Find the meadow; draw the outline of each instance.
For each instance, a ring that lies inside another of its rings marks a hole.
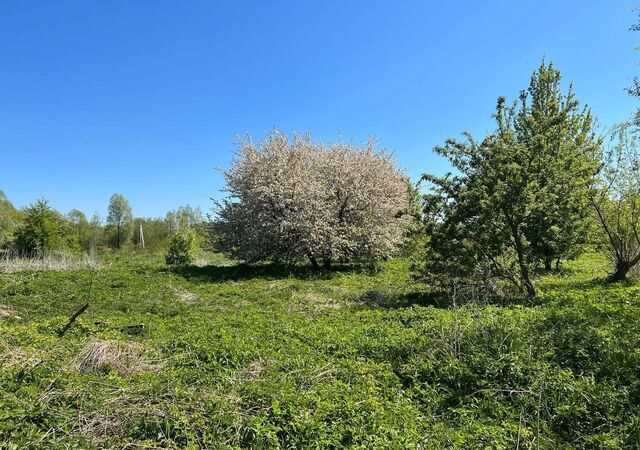
[[[392,259],[373,272],[348,265],[317,272],[305,266],[243,265],[213,253],[189,267],[167,268],[161,255],[112,252],[100,258],[96,267],[10,270],[0,276],[0,447],[9,449],[164,448],[557,448],[638,448],[640,436],[640,283],[633,281],[609,284],[602,282],[609,268],[605,259],[592,253],[566,265],[559,271],[539,274],[535,283],[541,294],[532,300],[451,304],[412,279],[409,259]],[[60,331],[71,315],[87,302],[89,306],[61,337]]]

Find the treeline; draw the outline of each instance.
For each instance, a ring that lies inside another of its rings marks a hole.
[[[39,255],[52,252],[84,252],[89,253],[110,249],[132,250],[145,248],[151,250],[164,249],[168,247],[172,236],[184,229],[193,229],[200,235],[204,234],[205,218],[200,208],[194,208],[188,205],[167,212],[164,218],[154,218],[134,217],[130,203],[122,194],[114,194],[110,199],[105,220],[95,211],[90,219],[81,211],[74,209],[65,214],[54,209],[46,199],[40,199],[20,210],[14,207],[4,193],[0,190],[0,249],[22,256]]]

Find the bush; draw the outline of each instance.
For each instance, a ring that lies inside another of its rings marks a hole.
[[[166,263],[170,265],[188,265],[194,260],[197,254],[197,242],[195,232],[189,228],[183,228],[178,230],[172,235],[168,251],[165,257]]]
[[[391,156],[383,149],[378,149],[375,142],[370,141],[361,147],[341,142],[325,145],[312,141],[309,136],[295,136],[292,142],[282,132],[274,131],[256,147],[251,140],[241,142],[230,170],[225,173],[229,198],[218,204],[217,212],[219,219],[212,228],[212,236],[216,236],[218,249],[236,258],[248,261],[272,260],[292,262],[307,259],[317,268],[322,262],[327,267],[333,262],[375,262],[390,256],[401,247],[407,236],[407,224],[414,220],[408,212],[410,195],[406,176],[397,169]]]

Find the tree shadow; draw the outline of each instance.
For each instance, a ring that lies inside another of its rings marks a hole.
[[[518,305],[531,307],[539,305],[542,300],[541,298],[532,299],[522,296],[509,297],[493,296],[473,300],[465,299],[458,299],[456,302],[451,296],[441,292],[419,291],[397,294],[392,294],[370,295],[370,292],[364,293],[360,298],[358,303],[361,307],[373,309],[386,309],[386,310],[407,308],[415,306],[430,307],[441,309],[452,309],[471,305],[480,306],[490,306],[507,307]]]
[[[191,282],[200,283],[213,283],[229,281],[243,281],[256,279],[273,280],[292,278],[303,280],[324,280],[333,278],[342,273],[368,273],[372,270],[361,266],[351,265],[337,265],[329,269],[315,269],[311,266],[302,264],[290,265],[275,263],[252,264],[240,263],[235,265],[223,266],[209,265],[200,267],[196,266],[189,266],[166,268],[160,270],[164,272],[169,272],[183,277]]]

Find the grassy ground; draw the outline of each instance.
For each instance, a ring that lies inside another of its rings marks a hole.
[[[387,262],[377,274],[345,269],[316,275],[303,268],[286,269],[270,265],[250,268],[215,257],[210,266],[168,271],[159,256],[116,256],[105,257],[98,270],[26,271],[0,275],[0,448],[343,448],[640,448],[640,284],[602,285],[605,263],[594,256],[570,264],[562,274],[548,275],[537,281],[543,295],[533,304],[448,305],[427,295],[425,288],[411,281],[408,260]],[[56,335],[69,316],[87,301],[91,305],[63,337]],[[374,289],[384,295],[361,295]]]

